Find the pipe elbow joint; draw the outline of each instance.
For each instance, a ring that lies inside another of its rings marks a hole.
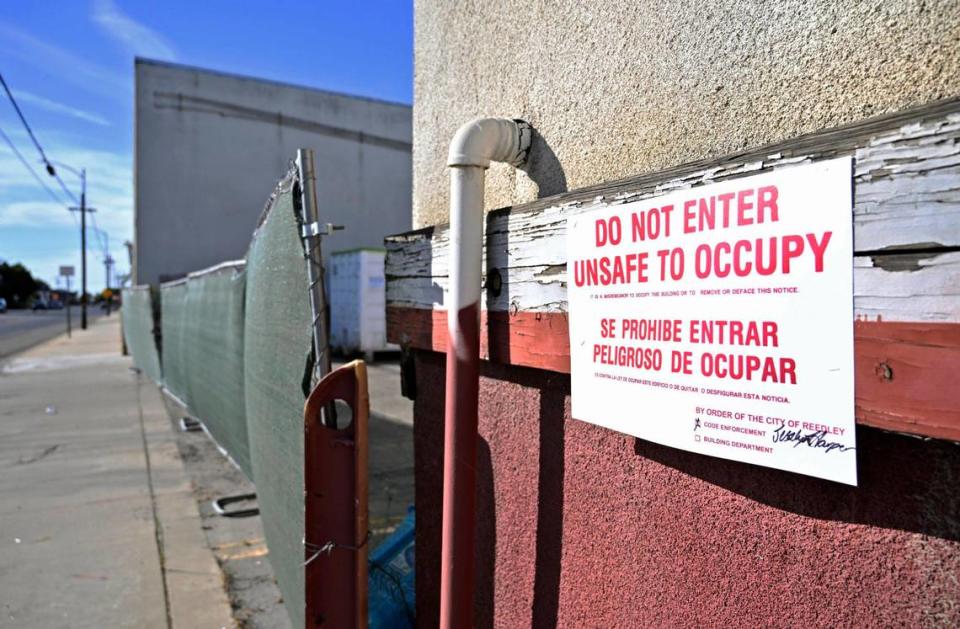
[[[525,121],[500,118],[478,118],[460,127],[451,142],[448,155],[448,166],[453,167],[473,166],[487,169],[491,162],[504,162],[516,167],[523,166],[529,153],[532,134],[532,127]]]

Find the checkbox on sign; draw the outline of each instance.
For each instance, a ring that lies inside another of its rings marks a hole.
[[[701,439],[700,435],[695,435],[695,441],[700,443]]]

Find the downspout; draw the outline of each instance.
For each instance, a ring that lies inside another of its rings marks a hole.
[[[485,171],[493,160],[519,166],[525,162],[530,147],[531,127],[525,121],[494,118],[476,119],[461,127],[454,136],[449,149],[448,164],[451,170],[450,230],[451,250],[446,383],[440,622],[441,629],[458,629],[472,626],[473,613],[476,465],[478,431],[479,341],[481,276]]]

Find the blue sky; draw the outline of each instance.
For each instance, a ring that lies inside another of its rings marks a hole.
[[[128,273],[129,265],[124,241],[132,240],[133,59],[139,56],[412,104],[412,1],[355,2],[334,1],[291,3],[243,1],[174,1],[92,0],[88,1],[5,3],[0,13],[0,69],[49,158],[88,171],[88,204],[98,209],[95,223],[109,235],[109,247],[119,273]],[[23,263],[39,277],[55,286],[58,266],[73,263],[79,273],[80,244],[76,216],[66,210],[67,198],[38,162],[39,156],[4,95],[0,94],[0,127],[63,202],[54,202],[0,139],[0,260]],[[97,291],[105,285],[101,239],[92,230],[88,235],[88,290]],[[63,168],[58,174],[78,197],[79,179]]]

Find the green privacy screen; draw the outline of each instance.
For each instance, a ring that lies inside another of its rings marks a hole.
[[[121,313],[124,339],[128,349],[132,356],[134,365],[145,375],[155,382],[160,383],[162,378],[158,350],[154,333],[156,327],[154,317],[153,295],[149,286],[134,286],[122,290],[123,307]]]
[[[200,419],[213,438],[230,456],[249,478],[253,480],[248,443],[244,388],[244,326],[245,276],[243,261],[224,264],[189,276],[184,304],[183,335],[187,341],[182,351],[188,369],[185,392],[191,413]]]
[[[270,560],[294,626],[304,626],[304,496],[303,381],[312,334],[308,279],[292,192],[294,177],[292,173],[279,183],[251,243],[246,262],[232,262],[192,274],[185,279],[161,285],[163,383],[204,425],[210,434],[255,483]]]
[[[188,388],[189,377],[186,350],[189,341],[186,337],[186,311],[187,283],[185,279],[169,283],[161,284],[162,360],[163,383],[167,390],[189,407]]]
[[[225,263],[209,269],[190,274],[187,279],[161,285],[161,305],[163,321],[163,371],[164,383],[168,390],[185,404],[191,414],[199,419],[215,441],[237,464],[249,479],[253,479],[248,444],[244,386],[244,333],[245,277],[243,261]]]
[[[304,627],[304,471],[303,413],[304,397],[301,387],[307,352],[311,346],[312,333],[306,269],[292,194],[293,179],[289,176],[281,182],[253,239],[247,258],[245,348],[247,416],[252,466],[270,559],[294,627]]]

